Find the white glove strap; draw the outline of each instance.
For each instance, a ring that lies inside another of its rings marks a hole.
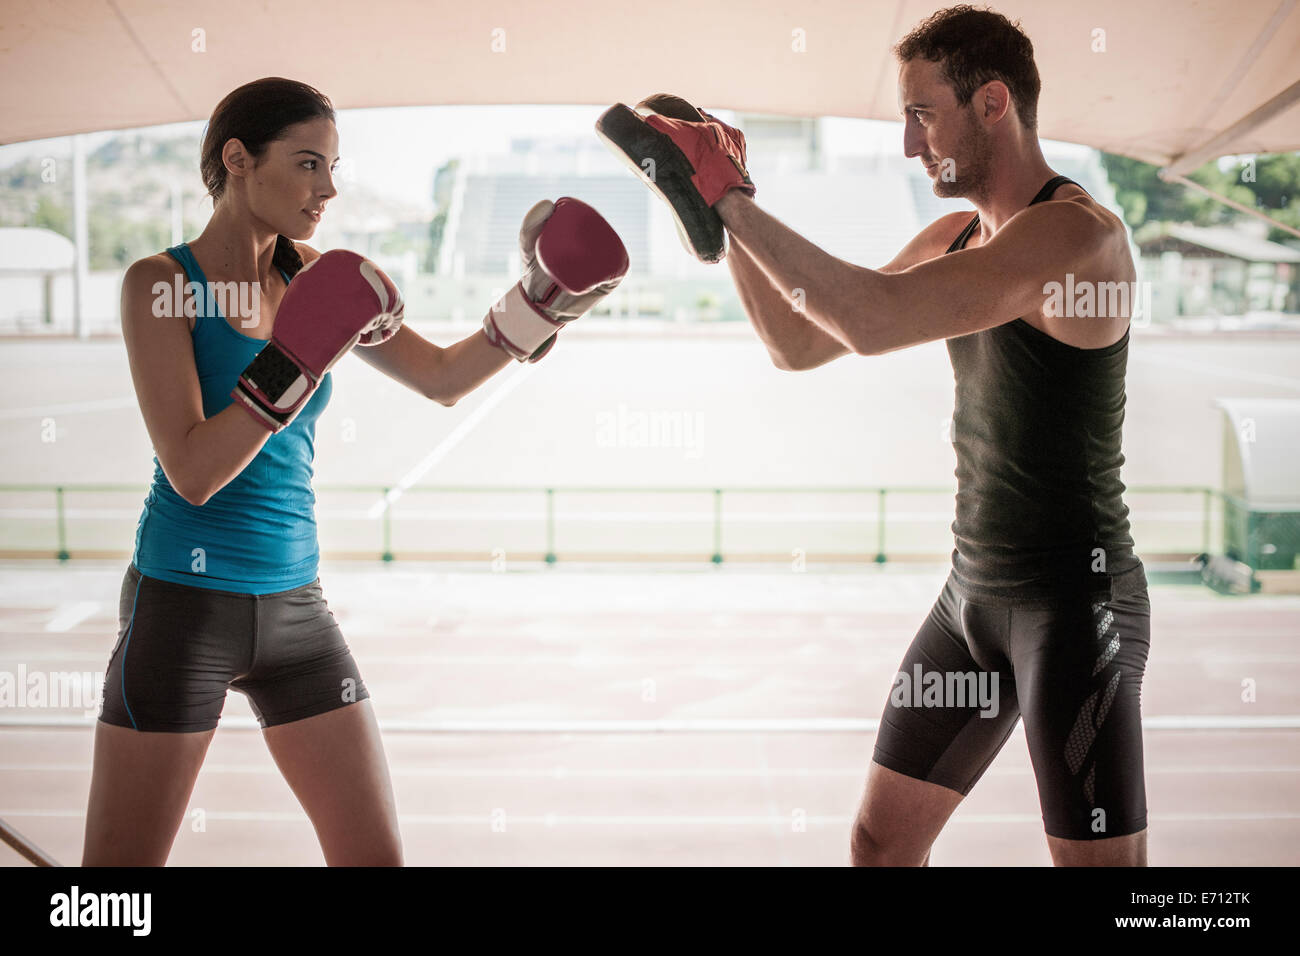
[[[521,282],[512,287],[493,307],[484,318],[484,328],[489,340],[501,347],[518,360],[525,360],[562,327],[563,323],[551,319],[537,307],[525,292]]]

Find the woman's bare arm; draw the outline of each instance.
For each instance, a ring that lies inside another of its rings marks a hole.
[[[425,339],[408,326],[402,326],[394,336],[380,345],[356,348],[353,352],[369,364],[427,398],[449,407],[481,385],[512,362],[511,357],[502,349],[491,344],[481,329],[464,339],[444,348]]]
[[[513,361],[509,355],[489,342],[481,329],[464,339],[445,348],[432,343],[407,326],[402,326],[394,336],[380,345],[355,347],[354,353],[373,367],[425,397],[450,408]],[[318,251],[301,243],[296,243],[305,265],[320,256]]]
[[[173,287],[177,264],[168,256],[162,254],[137,261],[127,270],[122,286],[121,315],[123,335],[139,405],[158,460],[172,487],[189,503],[200,506],[238,475],[259,452],[271,433],[235,403],[208,420],[204,416],[192,341],[182,304],[163,299],[154,286]]]

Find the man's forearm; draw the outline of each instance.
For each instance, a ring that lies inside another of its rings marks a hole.
[[[869,315],[863,311],[869,303],[880,303],[880,296],[868,293],[868,287],[876,274],[830,255],[757,206],[750,197],[733,190],[715,205],[734,242],[743,247],[753,261],[814,326],[854,352],[867,352]]]
[[[848,349],[839,341],[811,322],[781,291],[740,243],[732,241],[727,256],[727,261],[747,316],[778,367],[787,370],[803,370],[813,368],[847,353]]]
[[[744,309],[760,339],[767,348],[775,364],[783,368],[792,368],[792,357],[806,349],[808,339],[812,334],[825,335],[794,309],[793,304],[778,290],[769,277],[741,245],[733,242],[727,256],[727,262]]]

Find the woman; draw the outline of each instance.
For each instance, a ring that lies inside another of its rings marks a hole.
[[[401,865],[402,851],[390,776],[367,689],[321,591],[311,478],[315,423],[332,391],[328,365],[318,369],[308,398],[274,422],[250,382],[255,358],[286,351],[275,320],[283,299],[286,317],[313,287],[320,302],[325,268],[308,270],[285,300],[290,280],[320,255],[306,245],[335,191],[332,175],[338,156],[338,138],[330,100],[304,83],[271,77],[239,87],[218,105],[204,135],[200,169],[215,209],[199,238],[132,264],[122,282],[122,327],[139,404],[156,453],[154,480],[137,529],[135,551],[121,588],[119,637],[106,672],[104,704],[97,727],[82,865],[161,865],[166,862],[230,686],[248,695],[274,759],[310,818],[329,865]],[[536,359],[549,350],[563,322],[579,316],[617,285],[628,264],[620,242],[598,214],[572,199],[535,205],[521,232],[526,277],[489,312],[482,330],[444,350],[395,322],[355,352],[379,370],[443,406],[451,406],[515,359]],[[559,248],[580,263],[613,262],[596,280],[576,284],[547,273],[540,259],[560,261]]]

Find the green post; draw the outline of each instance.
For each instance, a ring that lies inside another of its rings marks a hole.
[[[1207,487],[1203,489],[1203,520],[1202,553],[1208,555],[1210,551],[1211,504],[1211,500],[1212,490]]]
[[[714,552],[711,560],[715,565],[719,565],[723,562],[722,547],[722,489],[714,489]]]
[[[557,558],[555,551],[554,506],[554,488],[546,488],[546,549],[545,562],[549,565],[556,564]]]
[[[383,546],[382,561],[391,563],[394,559],[391,546],[391,501],[387,498],[392,488],[384,488],[385,505],[383,510],[382,521]]]
[[[66,543],[66,531],[63,494],[64,490],[62,486],[56,486],[56,506],[57,528],[58,548],[57,557],[62,562],[66,562],[70,557]]]
[[[878,492],[878,547],[875,562],[881,564],[886,563],[885,543],[886,529],[885,525],[886,503],[887,488],[881,487]]]

